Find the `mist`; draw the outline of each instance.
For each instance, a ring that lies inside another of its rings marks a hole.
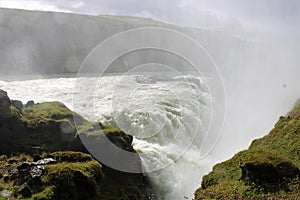
[[[183,1],[178,0],[173,3],[162,1],[162,5],[159,10],[157,5],[148,1],[144,3],[133,1],[115,3],[104,1],[101,10],[97,10],[92,1],[88,4],[84,3],[80,6],[74,7],[75,1],[70,1],[66,4],[60,3],[56,5],[54,10],[72,12],[81,14],[75,14],[7,9],[0,9],[0,79],[17,80],[27,76],[37,75],[42,78],[51,74],[76,73],[84,59],[94,47],[112,35],[134,28],[154,26],[163,27],[182,32],[195,40],[205,48],[215,62],[223,80],[226,94],[226,113],[224,126],[217,144],[209,156],[210,160],[209,168],[200,173],[205,174],[213,164],[227,159],[240,150],[247,148],[253,139],[261,137],[270,131],[280,116],[285,114],[292,108],[294,103],[300,96],[299,80],[300,70],[300,29],[298,24],[300,20],[300,2],[295,0],[287,1],[276,0],[250,1],[197,1],[193,0]],[[190,65],[175,56],[164,52],[148,50],[126,54],[115,61],[107,73],[121,73],[145,62],[155,62],[170,66],[177,70],[186,71]],[[125,15],[147,18],[125,17],[115,17],[98,14]],[[91,66],[85,73],[95,73],[97,66]],[[52,5],[47,1],[42,1],[47,5]],[[151,19],[163,21],[158,22]]]
[[[227,115],[222,137],[214,152],[219,159],[230,156],[234,152],[247,146],[253,138],[259,137],[267,133],[272,127],[278,116],[284,114],[292,107],[293,103],[300,95],[299,90],[296,86],[298,82],[297,78],[300,72],[298,55],[300,50],[299,28],[295,24],[299,19],[299,7],[297,1],[290,1],[295,5],[287,4],[282,5],[282,0],[271,5],[267,0],[260,3],[253,1],[241,4],[234,1],[225,5],[221,2],[213,3],[206,1],[199,3],[195,1],[181,2],[179,9],[181,13],[190,8],[192,14],[181,15],[181,20],[176,23],[180,25],[186,24],[197,28],[182,28],[166,24],[160,24],[150,20],[142,19],[133,19],[126,22],[118,19],[104,16],[75,15],[59,13],[5,9],[0,9],[1,73],[1,77],[20,77],[25,75],[75,73],[88,53],[100,42],[112,35],[132,28],[150,26],[163,26],[181,31],[189,35],[205,47],[216,63],[224,80],[227,98]],[[156,62],[161,63],[165,62],[175,66],[173,56],[148,51],[126,58],[134,63],[139,63],[138,59],[140,55],[156,58]],[[153,11],[152,6],[148,6],[149,16],[154,16],[168,22],[176,21],[172,14],[176,9],[171,5],[169,14],[165,19]],[[122,72],[120,65],[123,62],[116,62],[113,72]],[[127,9],[127,14],[137,15],[134,10]],[[174,59],[178,66],[184,66],[184,62]],[[235,145],[226,145],[235,137]],[[119,9],[126,15],[126,6]],[[87,3],[86,5],[81,13],[87,13]],[[214,11],[208,14],[208,10]]]
[[[227,115],[223,134],[218,146],[219,150],[215,150],[216,156],[221,155],[217,152],[228,152],[230,156],[239,150],[244,149],[255,138],[261,137],[269,132],[280,116],[285,115],[292,107],[294,103],[300,96],[300,91],[298,87],[299,81],[298,76],[300,72],[298,55],[299,51],[299,39],[290,37],[282,28],[280,35],[276,32],[275,34],[270,33],[267,41],[249,42],[242,56],[238,58],[239,62],[227,67],[222,70],[227,96]],[[239,54],[237,52],[233,57]]]

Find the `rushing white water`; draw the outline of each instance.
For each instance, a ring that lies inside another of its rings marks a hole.
[[[97,78],[92,77],[72,78],[54,78],[5,82],[0,80],[0,88],[8,92],[11,99],[20,99],[25,103],[30,100],[37,102],[52,101],[60,101],[90,120],[103,122],[117,126],[134,136],[134,148],[141,153],[144,168],[148,171],[152,171],[147,174],[156,188],[160,199],[173,200],[188,198],[192,199],[194,190],[200,185],[201,177],[207,171],[210,164],[209,160],[200,159],[200,151],[201,141],[204,137],[208,127],[210,112],[211,97],[203,81],[200,77],[189,75],[179,76],[155,75],[114,75]],[[73,97],[76,92],[75,88],[96,80],[96,87],[90,87],[93,95],[89,96],[81,94],[80,102],[73,102]]]

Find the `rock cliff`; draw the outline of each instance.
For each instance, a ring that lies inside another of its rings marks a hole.
[[[300,122],[300,101],[298,100],[292,110],[285,116],[280,117],[272,131],[263,138],[254,140],[248,150],[237,153],[233,158],[214,166],[212,172],[203,177],[201,187],[195,193],[195,199],[283,199],[298,199],[300,196]]]
[[[105,145],[102,138],[106,137],[117,147],[127,151],[136,153],[132,146],[132,136],[125,133],[117,128],[104,125],[98,122],[91,122],[84,119],[78,114],[71,111],[63,104],[59,102],[48,102],[36,104],[31,102],[24,105],[11,100],[5,91],[0,90],[0,198],[11,199],[29,198],[34,199],[126,199],[130,200],[149,199],[151,189],[146,177],[142,174],[135,174],[117,171],[99,162],[91,156],[81,141],[79,136],[82,135],[88,140],[94,141],[95,145]],[[135,159],[124,161],[127,164],[133,167],[141,167],[141,162],[137,153]]]

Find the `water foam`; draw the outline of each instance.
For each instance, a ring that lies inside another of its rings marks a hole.
[[[125,131],[133,135],[135,139],[133,143],[134,147],[141,155],[144,167],[148,171],[156,170],[147,174],[156,188],[158,194],[161,199],[171,200],[182,199],[185,197],[192,198],[193,192],[200,184],[201,175],[205,172],[210,164],[208,159],[206,160],[201,159],[199,154],[201,141],[208,127],[207,122],[210,112],[210,104],[211,98],[201,78],[192,75],[176,76],[134,75],[128,75],[126,76],[105,76],[100,78],[84,77],[78,79],[72,78],[60,78],[29,80],[25,81],[0,82],[0,88],[6,90],[12,99],[19,99],[25,102],[31,100],[36,102],[53,101],[60,101],[64,103],[69,107],[90,120],[99,120],[109,124],[119,126]],[[77,86],[89,84],[89,81],[94,81],[97,80],[97,86],[91,88],[93,96],[84,96],[79,103],[73,104],[74,87],[77,80]]]

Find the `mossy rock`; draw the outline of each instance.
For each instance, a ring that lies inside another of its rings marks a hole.
[[[0,145],[0,154],[8,154],[21,152],[32,153],[41,153],[42,151],[49,152],[64,150],[87,152],[87,151],[81,141],[80,136],[87,138],[91,141],[102,141],[105,136],[118,147],[128,151],[134,151],[131,144],[132,142],[132,136],[128,135],[118,128],[105,125],[99,122],[91,122],[85,119],[78,114],[70,110],[63,104],[59,102],[45,102],[31,105],[20,110],[11,105],[6,92],[2,91],[1,95],[0,104],[6,109],[6,113],[3,112],[0,121],[0,139],[3,141]]]
[[[79,152],[55,152],[48,155],[58,158],[57,162],[44,165],[44,172],[41,177],[36,177],[25,183],[19,185],[18,181],[19,177],[16,177],[16,180],[11,180],[11,182],[7,182],[8,189],[12,188],[14,192],[14,196],[18,199],[34,199],[47,200],[58,199],[56,200],[65,199],[101,199],[99,194],[101,182],[102,182],[104,177],[102,165],[96,160],[92,159],[90,155]],[[15,169],[19,165],[9,166],[10,170]],[[32,160],[32,157],[26,155],[26,161]],[[6,163],[2,163],[1,166],[6,166]],[[73,156],[73,160],[69,159]]]
[[[42,151],[54,151],[65,150],[86,151],[79,138],[76,137],[77,132],[74,126],[74,118],[78,122],[83,123],[87,123],[87,121],[79,115],[71,111],[61,103],[57,102],[45,102],[47,103],[36,104],[29,107],[24,107],[21,111],[11,105],[9,106],[9,114],[7,114],[0,119],[0,138],[2,142],[0,145],[0,153],[9,155],[13,153],[19,153],[23,152],[30,153],[30,152],[39,153],[34,151],[39,148]]]
[[[300,174],[299,168],[294,165],[289,159],[279,154],[279,155],[274,153],[268,152],[264,152],[260,151],[259,153],[253,154],[254,156],[244,160],[240,167],[242,171],[241,180],[243,180],[245,184],[249,185],[254,184],[262,188],[266,192],[270,192],[268,191],[275,192],[281,189],[286,189],[289,181],[293,179],[298,177]]]
[[[117,171],[96,161],[88,152],[80,138],[85,138],[96,146],[102,146],[103,152],[107,151],[106,147],[107,139],[114,145],[120,149],[134,153],[134,159],[123,158],[118,160],[133,168],[141,169],[141,161],[139,156],[132,147],[132,143],[133,137],[118,128],[105,125],[99,122],[90,122],[68,108],[63,104],[59,102],[48,102],[36,104],[21,108],[17,108],[10,104],[10,100],[5,92],[2,92],[4,98],[0,98],[0,103],[6,111],[1,113],[0,120],[0,162],[0,173],[5,175],[6,172],[1,170],[8,166],[16,170],[18,163],[8,164],[8,160],[11,155],[18,155],[20,162],[31,161],[45,157],[52,157],[58,161],[54,164],[49,164],[45,166],[45,173],[40,179],[29,182],[29,187],[24,186],[23,192],[27,192],[30,187],[32,195],[29,199],[38,199],[42,200],[59,199],[71,199],[128,200],[139,200],[148,199],[148,192],[151,188],[147,178],[142,174],[134,174]],[[9,179],[5,184],[0,178],[0,184],[3,183],[5,188],[13,191],[17,198],[22,198],[20,187],[14,180]],[[112,159],[118,159],[120,155],[112,155]],[[29,193],[23,193],[26,197]]]
[[[80,152],[65,151],[63,152],[54,152],[47,155],[47,154],[42,157],[51,157],[55,159],[56,161],[61,162],[85,162],[92,161],[93,159],[91,155]]]
[[[300,183],[299,179],[300,175],[300,120],[299,115],[300,111],[299,100],[291,112],[286,116],[280,117],[273,130],[267,135],[262,138],[253,141],[248,150],[242,151],[238,153],[232,158],[214,166],[212,172],[207,175],[203,176],[201,186],[195,193],[195,199],[269,199],[296,199],[300,197]]]
[[[36,197],[41,196],[43,197],[48,196],[48,199],[85,199],[99,199],[99,185],[103,176],[102,171],[102,167],[97,161],[93,160],[93,161],[84,162],[68,163],[60,163],[46,166],[46,170],[45,174],[42,178],[42,182],[45,187],[43,191],[33,196],[34,199],[39,199]]]
[[[3,117],[9,116],[11,114],[10,110],[11,102],[9,98],[8,97],[6,92],[2,90],[0,90],[0,118]]]
[[[44,165],[44,171],[41,177],[31,179],[25,183],[19,183],[19,177],[17,176],[6,182],[0,179],[1,188],[13,191],[13,195],[12,199],[49,200],[73,199],[76,200],[86,199],[97,200],[117,200],[121,199],[128,200],[139,200],[148,199],[148,193],[149,185],[143,175],[126,173],[115,170],[103,165],[94,159],[88,154],[77,152],[55,152],[48,154],[44,153],[41,157],[52,157],[57,159],[56,162],[52,162]],[[16,170],[18,166],[24,162],[32,162],[33,158],[29,155],[23,154],[21,155],[17,155],[19,162],[7,167],[9,157],[3,155],[0,164],[0,169],[7,168],[8,172],[4,172],[0,170],[1,175],[11,171]]]

